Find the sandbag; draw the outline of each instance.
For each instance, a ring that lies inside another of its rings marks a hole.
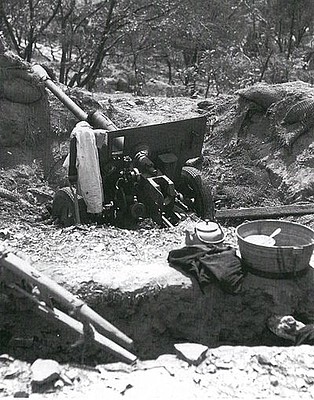
[[[305,99],[302,93],[297,92],[289,95],[282,100],[270,106],[267,113],[270,123],[270,132],[279,142],[285,146],[291,147],[296,140],[310,129],[314,124],[314,118],[309,110],[314,106],[314,102],[309,102],[309,98]]]
[[[23,60],[12,52],[13,51],[5,50],[0,53],[0,97],[15,103],[26,104],[31,104],[40,100],[41,100],[44,94],[44,85],[39,80],[37,76],[32,71],[31,64]]]
[[[288,111],[284,117],[281,123],[285,125],[289,124],[293,124],[299,122],[314,121],[314,98],[309,98],[300,101],[293,105]]]
[[[285,96],[286,92],[283,87],[276,86],[276,85],[257,84],[250,87],[243,89],[237,91],[236,94],[245,99],[254,102],[266,110],[274,103],[278,102]]]
[[[38,101],[42,99],[43,94],[43,90],[39,86],[35,86],[35,85],[21,78],[15,78],[17,79],[3,81],[0,87],[1,97],[3,96],[5,99],[15,103],[30,104]]]

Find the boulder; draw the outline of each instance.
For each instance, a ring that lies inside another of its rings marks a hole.
[[[205,359],[208,348],[208,347],[201,344],[195,343],[183,343],[181,344],[175,344],[174,346],[177,353],[179,357],[189,363],[189,364],[198,365]]]
[[[61,373],[61,367],[57,361],[49,359],[38,359],[31,365],[32,377],[32,383],[39,385],[41,385],[58,380]]]

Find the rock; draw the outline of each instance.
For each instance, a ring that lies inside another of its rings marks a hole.
[[[31,368],[32,374],[32,382],[37,384],[39,385],[47,383],[58,379],[60,375],[61,371],[61,368],[58,362],[55,361],[50,359],[38,359],[32,364]]]
[[[217,369],[217,368],[214,364],[210,364],[208,365],[207,366],[207,372],[211,374],[212,374],[216,373]]]
[[[257,356],[257,360],[259,364],[264,365],[272,365],[272,362],[267,355],[259,354]]]
[[[297,378],[296,378],[294,383],[296,388],[299,390],[301,390],[303,388],[307,387],[306,383],[304,379],[300,377],[299,377]]]
[[[1,354],[0,357],[0,361],[8,361],[13,362],[14,360],[14,358],[7,354]]]
[[[206,109],[214,107],[214,105],[212,101],[208,100],[204,100],[197,103],[198,108],[202,109]]]
[[[13,397],[16,398],[29,398],[29,393],[27,391],[23,390],[18,390],[20,391],[15,392]]]
[[[136,105],[144,105],[147,103],[142,99],[138,98],[134,101]]]
[[[175,376],[176,371],[181,368],[184,369],[189,366],[186,360],[180,359],[174,354],[161,354],[156,360],[156,364],[159,366],[163,367],[168,371],[171,376]]]
[[[78,376],[78,372],[75,370],[71,369],[71,370],[65,372],[64,375],[72,381],[74,381]]]
[[[7,229],[1,229],[0,232],[0,239],[5,240],[10,238],[11,236],[11,232]]]
[[[116,89],[117,91],[128,92],[130,91],[130,87],[128,82],[127,79],[119,77],[116,83]]]
[[[73,384],[72,379],[70,379],[68,375],[66,374],[68,373],[62,372],[61,371],[60,377],[65,385],[71,386]]]
[[[129,365],[125,363],[121,362],[117,362],[113,363],[105,364],[101,366],[97,366],[97,368],[105,370],[111,372],[124,372],[129,373],[132,371],[132,367]]]
[[[222,369],[231,369],[233,367],[233,363],[231,362],[227,362],[223,360],[218,360],[220,359],[216,360],[214,364],[217,367],[215,368]]]
[[[8,379],[12,379],[17,377],[21,374],[22,370],[21,365],[19,361],[15,360],[6,370],[4,374],[4,378]]]
[[[181,344],[175,344],[174,346],[179,357],[184,360],[188,362],[189,364],[198,365],[205,359],[207,350],[208,350],[208,347],[204,345],[195,343],[185,343]]]
[[[62,379],[58,379],[54,384],[54,387],[57,389],[61,389],[63,388],[65,384],[63,380]]]
[[[6,390],[6,385],[5,385],[1,383],[0,384],[0,393],[3,392],[7,391]]]
[[[279,384],[279,382],[277,378],[273,376],[271,376],[270,379],[270,384],[275,387],[277,387]]]
[[[202,375],[209,374],[207,373],[213,374],[217,372],[217,366],[211,363],[209,364],[205,363],[201,363],[196,369],[195,372],[199,374],[204,374]]]
[[[167,363],[176,364],[178,359],[177,360],[177,356],[173,354],[169,354],[165,353],[167,354],[162,354],[155,360],[161,363]]]

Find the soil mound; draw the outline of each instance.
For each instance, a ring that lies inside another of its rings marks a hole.
[[[300,82],[293,82],[285,84],[273,85],[259,84],[238,92],[238,98],[232,98],[227,106],[220,108],[215,105],[214,101],[208,103],[208,107],[205,111],[210,121],[214,121],[206,143],[204,152],[208,163],[207,172],[214,186],[216,181],[217,196],[229,206],[269,205],[271,198],[274,203],[281,202],[286,204],[298,201],[312,201],[314,184],[313,157],[313,141],[314,125],[312,109],[314,104],[314,99],[312,95],[313,86]],[[220,177],[215,176],[215,172],[220,171]],[[211,154],[220,155],[212,159]]]

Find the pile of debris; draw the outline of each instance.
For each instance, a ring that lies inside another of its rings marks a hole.
[[[37,359],[31,364],[17,360],[5,354],[0,355],[0,375],[1,379],[0,390],[1,395],[27,398],[36,395],[43,396],[48,394],[54,398],[83,399],[88,397],[99,398],[106,396],[111,399],[146,399],[148,395],[157,400],[167,398],[179,398],[186,399],[197,398],[203,400],[208,399],[208,394],[218,399],[233,399],[240,396],[249,397],[273,398],[273,396],[288,398],[296,396],[301,399],[307,399],[313,395],[314,389],[313,363],[314,357],[313,347],[308,347],[306,352],[300,348],[281,348],[261,347],[257,349],[246,347],[233,347],[225,346],[215,349],[193,343],[185,343],[175,346],[175,354],[163,354],[155,360],[142,361],[131,367],[122,363],[102,364],[92,367],[67,364],[61,365],[52,359]]]

